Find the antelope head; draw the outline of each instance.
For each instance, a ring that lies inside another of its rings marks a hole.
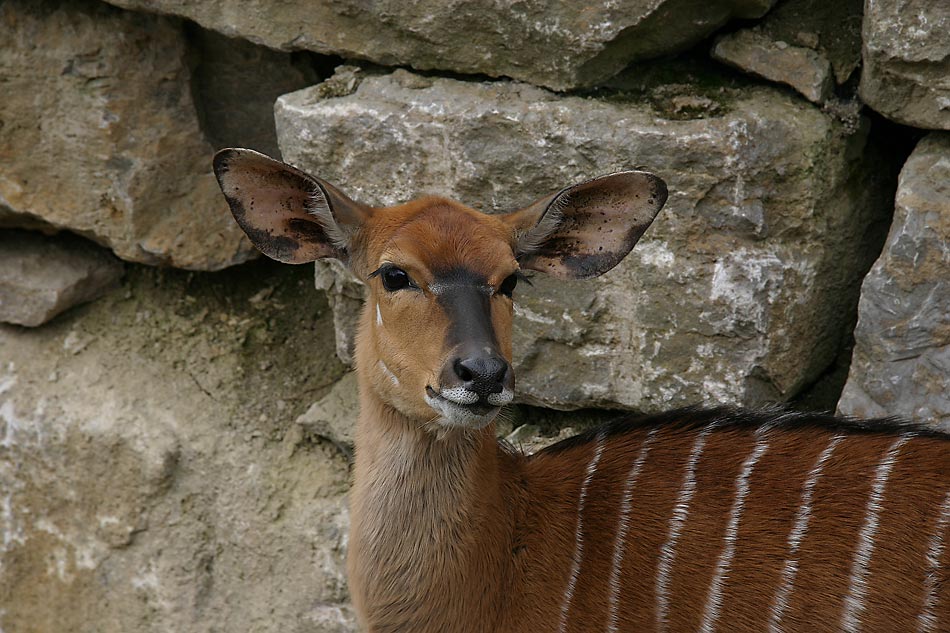
[[[514,291],[525,270],[536,270],[560,279],[587,279],[607,272],[626,256],[665,203],[668,194],[663,180],[641,170],[619,172],[564,188],[520,210],[502,215],[489,215],[442,197],[426,197],[394,207],[375,208],[356,202],[329,183],[251,150],[227,148],[216,155],[213,168],[234,216],[254,245],[270,258],[295,265],[326,257],[342,260],[369,288],[358,337],[356,366],[361,377],[382,401],[409,418],[435,431],[449,427],[482,428],[513,398],[512,329]]]

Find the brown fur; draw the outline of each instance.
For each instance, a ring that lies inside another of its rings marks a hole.
[[[451,318],[430,290],[440,271],[465,268],[494,289],[521,264],[572,279],[604,273],[627,253],[665,199],[665,186],[654,177],[630,171],[569,188],[508,216],[486,216],[453,201],[430,197],[389,209],[372,209],[351,201],[331,186],[251,151],[227,150],[215,160],[215,170],[237,218],[264,251],[294,263],[326,254],[344,259],[370,288],[358,334],[356,360],[360,391],[348,563],[350,590],[361,621],[367,632],[461,633],[600,632],[612,625],[609,578],[618,561],[616,631],[698,631],[706,621],[711,631],[767,631],[788,560],[796,562],[781,631],[839,631],[862,535],[866,530],[874,480],[897,437],[907,437],[884,486],[865,577],[859,621],[865,631],[916,631],[928,586],[934,588],[935,631],[950,631],[950,527],[938,535],[938,515],[950,486],[950,437],[884,421],[879,429],[814,415],[686,410],[634,421],[622,421],[526,458],[497,443],[492,423],[480,429],[445,426],[424,398],[450,359]],[[512,300],[497,291],[488,298],[489,316],[500,353],[511,361]],[[812,494],[810,520],[796,553],[788,543],[817,459],[838,436],[842,438],[823,467]],[[373,271],[387,262],[405,270],[420,288],[387,292]],[[646,458],[630,494],[626,534],[616,559],[624,492],[633,463],[646,445]],[[669,564],[667,618],[658,623],[658,570]],[[765,448],[745,479],[745,497],[738,496],[744,468],[757,445]],[[316,216],[306,209],[304,191],[327,202]],[[928,557],[940,538],[944,544],[936,570]],[[673,517],[684,517],[676,540],[671,540]],[[736,528],[731,558],[726,556],[730,524]],[[687,467],[696,446],[702,446],[692,472]],[[598,255],[599,239],[606,240],[608,254]],[[689,472],[696,488],[684,497]],[[631,205],[644,213],[627,222]]]
[[[357,364],[361,382],[361,414],[358,429],[349,579],[358,609],[369,631],[557,631],[573,559],[578,496],[596,441],[528,459],[501,449],[488,431],[431,433],[419,428],[433,416],[421,403],[409,404],[444,361],[443,334],[447,324],[432,302],[397,303],[376,285],[372,285],[360,330]],[[808,471],[833,434],[827,430],[778,428],[767,432],[770,444],[752,474],[732,565],[723,585],[719,630],[764,631],[786,554],[786,544]],[[838,630],[858,534],[862,525],[874,470],[894,438],[893,434],[851,434],[841,443],[814,492],[814,513],[798,558],[800,566],[784,621],[788,631]],[[670,582],[669,631],[698,630],[735,495],[735,481],[756,440],[753,429],[727,428],[711,432],[696,471],[696,491],[678,544]],[[435,268],[475,264],[486,277],[500,280],[515,264],[498,223],[437,198],[389,212],[374,230],[364,271],[380,261],[394,260],[424,281]],[[655,571],[696,429],[659,430],[635,492],[622,569],[620,630],[655,631]],[[584,552],[566,631],[604,631],[608,615],[606,580],[611,572],[622,484],[645,435],[643,429],[611,436],[589,487],[582,532]],[[902,488],[917,490],[913,523],[895,504],[883,515],[866,615],[870,623],[917,612],[922,599],[920,578],[904,597],[894,597],[895,576],[922,570],[921,538],[910,561],[900,541],[917,531],[917,521],[932,520],[942,491],[949,487],[946,440],[921,438],[907,444],[928,467],[927,488],[918,491],[914,462],[900,460],[893,476]],[[421,377],[400,396],[374,366],[381,358],[401,377]],[[493,315],[494,326],[510,359],[511,309],[507,303]],[[384,327],[376,327],[374,305],[379,302]]]

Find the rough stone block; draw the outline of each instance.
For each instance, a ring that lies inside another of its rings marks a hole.
[[[194,73],[194,84],[204,131],[214,149],[229,147],[246,147],[271,155],[279,154],[273,117],[273,105],[278,96],[319,82],[319,77],[310,57],[317,57],[304,52],[292,53],[279,52],[236,38],[228,38],[216,32],[194,27],[189,30],[189,44],[198,60]]]
[[[651,410],[700,401],[752,404],[791,398],[833,362],[855,304],[860,281],[881,241],[887,210],[879,199],[887,175],[862,126],[853,134],[815,108],[776,89],[656,85],[599,99],[561,96],[517,82],[483,83],[426,78],[401,71],[365,78],[352,95],[324,98],[318,87],[283,96],[276,105],[279,142],[286,160],[337,184],[355,198],[376,206],[403,202],[423,193],[445,194],[488,212],[515,210],[542,195],[594,175],[644,165],[668,181],[669,204],[625,263],[600,279],[587,282],[555,282],[539,276],[516,296],[515,364],[521,401],[555,407],[620,406]],[[346,276],[319,274],[335,295],[350,299],[360,292]],[[337,319],[337,329],[352,327],[353,314]]]
[[[934,133],[922,139],[900,173],[894,218],[884,250],[863,283],[850,374],[839,404],[839,412],[859,416],[897,415],[931,423],[950,432],[950,133]]]
[[[789,85],[812,102],[822,103],[832,94],[834,82],[831,64],[828,60],[815,51],[807,47],[791,45],[783,41],[777,41],[754,29],[747,29],[726,36],[718,40],[711,51],[713,58],[769,80]]]
[[[355,423],[359,407],[358,387],[355,372],[350,372],[337,382],[325,396],[313,404],[304,414],[297,418],[295,423],[301,427],[305,434],[314,434],[329,440],[351,455],[355,441]]]
[[[426,0],[408,3],[401,0],[381,0],[368,5],[351,1],[333,2],[241,0],[107,0],[119,6],[182,16],[229,36],[239,36],[280,50],[307,50],[390,65],[408,65],[421,70],[432,69],[510,77],[560,90],[595,85],[616,74],[631,62],[685,49],[705,38],[732,18],[757,18],[765,14],[776,0],[643,0],[554,3],[536,0],[515,3],[477,2],[460,3]]]
[[[861,61],[861,39],[860,24],[863,0],[785,0],[753,27],[742,29],[719,38],[712,50],[712,56],[718,60],[769,80],[789,85],[813,102],[822,103],[831,97],[835,84],[846,84]]]
[[[885,116],[902,124],[929,129],[950,130],[950,39],[947,35],[950,30],[950,3],[945,0],[866,0],[863,24],[863,66],[859,91],[864,102]]]
[[[254,251],[232,219],[209,167],[213,148],[203,139],[192,99],[184,36],[179,22],[167,18],[121,11],[95,1],[10,0],[0,5],[0,92],[4,101],[0,116],[0,215],[5,226],[43,224],[72,230],[111,248],[122,259],[194,269],[218,269],[254,257]]]
[[[334,358],[330,315],[325,299],[313,291],[309,271],[261,261],[211,275],[129,265],[122,289],[34,330],[0,324],[0,629],[6,631],[94,631],[98,633],[243,631],[289,633],[357,631],[346,591],[344,563],[348,525],[345,498],[350,476],[346,459],[328,442],[295,434],[293,420],[341,376],[343,368]]]
[[[100,248],[80,238],[65,235],[52,237],[16,230],[0,231],[0,321],[33,327],[43,324],[71,307],[97,298],[114,286],[122,275],[122,266],[116,259]]]

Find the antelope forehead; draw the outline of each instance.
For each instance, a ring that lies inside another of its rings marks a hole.
[[[438,271],[452,272],[458,269],[466,269],[487,279],[497,272],[497,268],[514,262],[510,231],[495,218],[470,210],[445,206],[441,207],[430,207],[396,230],[391,238],[390,246],[422,264],[434,274]]]

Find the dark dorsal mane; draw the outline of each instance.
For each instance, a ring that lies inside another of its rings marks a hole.
[[[889,435],[910,434],[919,437],[931,437],[950,441],[950,433],[897,417],[859,419],[818,412],[800,412],[776,405],[758,409],[745,409],[725,406],[709,408],[690,406],[655,414],[632,413],[623,415],[605,424],[593,427],[579,434],[556,443],[538,452],[552,454],[570,450],[593,442],[599,437],[609,438],[645,428],[660,427],[666,429],[682,431],[698,430],[712,424],[718,429],[742,429],[751,430],[764,427],[777,429],[816,428],[838,433],[853,434],[885,434]]]

